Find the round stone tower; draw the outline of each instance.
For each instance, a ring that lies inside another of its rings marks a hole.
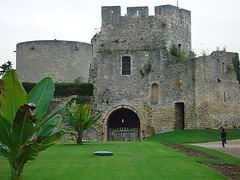
[[[18,43],[17,48],[16,67],[18,75],[22,82],[37,82],[45,77],[50,76],[54,82],[88,82],[90,64],[92,60],[92,49],[91,44],[73,41],[46,40],[42,41],[33,41]]]

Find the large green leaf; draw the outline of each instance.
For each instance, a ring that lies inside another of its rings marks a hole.
[[[9,122],[4,118],[3,118],[1,114],[0,115],[0,143],[8,146],[9,149],[12,150],[13,146],[11,138],[11,126]]]
[[[18,77],[16,73],[13,69],[9,69],[3,77],[1,83],[1,94],[0,98],[1,102],[1,106],[3,117],[12,123],[15,117],[17,111],[19,107],[27,103],[26,94],[26,92],[21,83],[19,82]]]
[[[22,165],[26,163],[27,163],[28,160],[35,160],[35,159],[39,154],[39,153],[41,150],[41,144],[34,142],[31,143],[22,145],[19,149],[19,151],[17,155],[16,156],[16,160],[18,163],[18,165]]]
[[[91,118],[83,125],[83,129],[85,130],[89,128],[94,124],[95,124],[98,119],[100,118],[101,114],[102,113],[99,113],[95,115]]]
[[[35,115],[37,119],[36,124],[38,124],[41,118],[47,111],[48,105],[51,101],[54,95],[55,87],[53,82],[51,78],[49,77],[47,77],[42,80],[36,85],[34,87],[30,92],[28,95],[27,99],[28,103],[33,103],[37,105],[37,107],[33,112]]]
[[[68,102],[70,102],[72,99],[77,97],[77,95],[73,95],[65,99],[57,106],[51,111],[45,119],[38,124],[38,129],[39,129],[51,118],[58,112],[66,106]]]
[[[10,154],[8,150],[6,149],[0,144],[0,156],[10,156]]]
[[[61,114],[65,116],[67,123],[73,127],[74,127],[75,121],[76,118],[75,118],[73,113],[70,111],[69,110],[66,104],[65,108],[65,112],[63,109],[61,112]],[[71,105],[72,107],[72,104]]]
[[[12,141],[16,148],[17,150],[21,145],[26,144],[27,144],[35,132],[36,130],[36,125],[34,124],[36,120],[35,116],[31,114],[31,106],[26,104],[23,106],[21,106],[17,112],[16,117],[15,117],[12,129]]]
[[[85,108],[85,118],[88,119],[90,115],[91,102],[87,103],[87,104]]]
[[[67,105],[65,108],[65,112],[66,110],[68,120],[69,120],[72,122],[74,122],[74,130],[79,133],[81,133],[92,126],[92,125],[96,123],[96,121],[100,118],[101,114],[102,113],[98,113],[91,117],[90,118],[90,113],[91,103],[87,103],[85,107],[84,104],[80,104],[77,106],[74,100],[74,103],[71,104],[70,109]],[[77,114],[75,113],[76,111],[73,107],[77,107]]]
[[[51,135],[53,130],[61,123],[62,117],[61,115],[57,115],[53,117],[41,127],[38,131],[36,137],[37,135],[37,138],[43,139],[43,140],[50,136]]]
[[[67,132],[63,130],[61,131],[56,132],[58,133],[53,134],[49,137],[45,139],[42,143],[42,146],[41,151],[42,151],[53,145],[58,142],[65,133],[67,133]]]

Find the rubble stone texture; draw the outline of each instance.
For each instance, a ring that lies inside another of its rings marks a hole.
[[[78,77],[89,77],[88,81],[94,84],[94,110],[103,112],[102,118],[84,134],[85,139],[92,140],[108,140],[115,134],[110,134],[109,120],[114,122],[113,116],[122,118],[122,127],[126,127],[126,121],[131,122],[129,111],[137,115],[134,121],[138,121],[140,125],[138,135],[138,140],[143,140],[155,134],[182,129],[227,128],[240,128],[239,85],[232,64],[232,59],[237,53],[218,51],[213,52],[209,55],[205,55],[196,58],[192,56],[191,47],[191,12],[171,5],[155,6],[155,13],[152,17],[148,13],[148,7],[128,7],[126,15],[122,16],[120,6],[110,6],[102,7],[102,23],[101,30],[92,39],[90,48],[86,43],[82,46],[72,45],[79,47],[79,50],[63,48],[58,55],[59,59],[54,61],[45,57],[45,61],[41,60],[36,47],[36,51],[31,49],[22,50],[21,46],[29,45],[22,43],[18,45],[17,54],[17,71],[22,79],[39,79],[34,75],[38,70],[46,75],[52,76],[55,81],[71,82]],[[170,52],[170,48],[173,43],[191,59],[180,63]],[[51,54],[50,46],[56,48],[51,42],[46,42],[45,49],[42,43],[41,54]],[[24,69],[24,63],[31,63],[32,70]],[[52,63],[53,69],[44,62]],[[130,123],[131,128],[139,128]],[[23,52],[25,61],[20,58]],[[86,58],[82,61],[81,55]],[[35,65],[37,60],[40,65]],[[68,47],[72,44],[64,44]],[[89,49],[93,52],[89,55]],[[81,53],[76,55],[77,51]]]

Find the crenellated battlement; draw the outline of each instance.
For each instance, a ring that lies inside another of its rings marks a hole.
[[[126,16],[131,17],[146,18],[150,17],[151,19],[153,16],[149,16],[149,10],[147,6],[131,7],[127,7],[127,14],[124,16],[121,16],[121,7],[119,6],[106,6],[102,7],[102,22],[108,22],[108,23],[112,22],[116,22],[120,20],[120,18],[126,17]],[[155,9],[155,14],[154,16],[157,17],[174,16],[174,18],[190,18],[191,16],[191,12],[187,10],[178,8],[178,7],[170,5],[163,5],[161,6],[156,6]]]
[[[131,7],[127,7],[127,13],[125,16],[121,16],[121,6],[106,6],[102,7],[102,24],[101,29],[102,37],[106,36],[105,40],[109,40],[109,46],[112,47],[117,46],[110,43],[115,42],[123,38],[124,43],[128,38],[129,46],[123,44],[120,46],[128,49],[135,48],[135,49],[142,48],[147,44],[147,46],[152,48],[156,48],[160,46],[169,48],[172,43],[179,45],[183,48],[185,52],[191,51],[191,12],[187,10],[174,6],[170,5],[164,5],[160,6],[155,6],[155,15],[149,15],[149,10],[147,6]],[[144,40],[139,42],[139,39]],[[115,48],[119,48],[119,46]]]
[[[127,10],[127,16],[139,17],[144,18],[149,16],[148,7],[146,6],[142,7],[128,7]]]

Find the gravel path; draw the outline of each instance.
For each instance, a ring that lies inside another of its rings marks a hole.
[[[240,159],[240,139],[235,139],[237,140],[227,140],[227,145],[226,143],[225,148],[222,147],[222,143],[221,141],[213,142],[204,143],[200,143],[190,144],[193,145],[199,146],[203,147],[216,150],[230,155],[232,156]]]

